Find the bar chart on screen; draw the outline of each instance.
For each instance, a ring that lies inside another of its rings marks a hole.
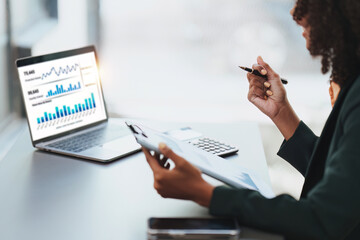
[[[49,90],[47,93],[46,97],[50,97],[59,95],[64,93],[68,93],[73,91],[80,90],[81,88],[80,80],[78,83],[73,85],[71,83],[67,86],[69,87],[64,87],[64,85],[63,84],[59,85],[57,84],[55,90]]]
[[[77,103],[71,106],[64,105],[62,106],[57,106],[52,110],[54,111],[45,112],[44,111],[43,116],[39,116],[36,121],[38,125],[45,123],[51,122],[54,124],[62,122],[58,120],[64,120],[62,119],[67,118],[69,120],[75,118],[77,118],[87,116],[92,114],[95,113],[96,108],[96,104],[94,96],[94,93],[91,93],[91,97],[87,98],[85,98],[83,102]]]

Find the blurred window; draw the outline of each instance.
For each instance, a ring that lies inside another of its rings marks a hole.
[[[57,20],[57,10],[58,0],[13,0],[8,1],[9,7],[9,22],[11,42],[11,46],[9,46],[10,56],[8,60],[9,68],[8,84],[10,105],[11,110],[24,116],[24,109],[21,96],[20,85],[18,80],[17,71],[14,63],[17,58],[26,57],[32,55],[34,46],[47,34],[56,26]]]
[[[4,119],[8,113],[9,112],[8,89],[8,80],[7,82],[8,76],[7,74],[8,70],[8,46],[9,40],[7,30],[7,23],[6,2],[1,0],[0,5],[0,121]]]
[[[321,76],[319,61],[311,58],[305,47],[305,41],[301,35],[302,29],[295,25],[289,12],[294,5],[294,0],[230,0],[226,1],[216,0],[152,0],[116,1],[102,0],[101,10],[102,30],[101,66],[105,93],[110,111],[113,115],[120,116],[143,117],[167,120],[194,121],[268,120],[247,101],[248,84],[245,73],[238,69],[238,65],[250,66],[256,62],[256,57],[260,55],[283,77],[289,80],[288,90],[290,98],[305,119],[318,120],[318,115],[329,111],[327,92],[319,92],[316,85],[326,84],[327,76]],[[308,93],[306,98],[298,94],[302,91]],[[312,83],[310,89],[305,89],[308,83]]]

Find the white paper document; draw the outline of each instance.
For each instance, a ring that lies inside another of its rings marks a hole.
[[[270,186],[266,183],[254,172],[244,168],[236,163],[227,161],[224,159],[215,155],[198,148],[186,142],[183,142],[170,136],[143,126],[139,126],[144,134],[134,134],[138,142],[148,148],[153,149],[158,147],[159,143],[163,142],[176,153],[200,169],[203,173],[221,181],[235,188],[245,188],[257,191],[267,198],[273,198],[275,196]]]

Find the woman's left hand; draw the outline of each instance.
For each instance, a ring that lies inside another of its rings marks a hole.
[[[164,168],[159,163],[159,156],[154,156],[145,148],[142,149],[153,172],[154,176],[154,187],[161,196],[165,198],[174,198],[194,201],[203,206],[209,207],[214,187],[204,180],[201,175],[201,171],[192,165],[187,161],[173,152],[173,151],[164,144],[160,142],[159,147],[160,151],[165,158],[171,159],[174,163],[175,167],[171,169]]]

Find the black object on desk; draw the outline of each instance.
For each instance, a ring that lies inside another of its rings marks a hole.
[[[150,218],[148,221],[148,228],[147,232],[148,236],[148,240],[165,240],[188,239],[195,240],[199,239],[206,240],[216,239],[231,240],[238,240],[240,237],[240,229],[237,222],[235,218]]]

